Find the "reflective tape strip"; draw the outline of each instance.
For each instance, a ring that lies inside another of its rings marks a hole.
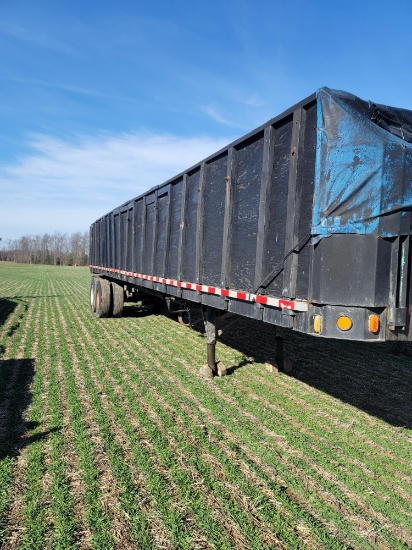
[[[244,301],[253,302],[272,307],[294,311],[299,311],[303,312],[308,311],[308,302],[299,300],[287,300],[270,296],[266,296],[258,294],[253,294],[244,292],[188,282],[136,273],[116,269],[90,265],[90,269],[96,269],[104,271],[116,273],[132,277],[186,289],[191,290],[195,290],[202,293],[222,296]]]

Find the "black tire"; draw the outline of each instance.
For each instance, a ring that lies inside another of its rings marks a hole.
[[[103,318],[108,317],[110,312],[111,306],[111,293],[110,282],[105,279],[99,278],[96,283],[95,302],[95,312],[98,318]]]
[[[95,313],[96,309],[95,305],[96,301],[96,283],[97,279],[96,277],[92,277],[91,281],[90,290],[90,306],[93,313]]]
[[[123,312],[124,300],[124,290],[123,285],[121,285],[112,281],[111,283],[112,301],[112,306],[111,313],[113,317],[121,317]]]

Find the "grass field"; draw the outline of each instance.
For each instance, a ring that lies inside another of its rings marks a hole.
[[[119,319],[97,319],[89,309],[89,274],[87,269],[4,264],[0,262],[0,539],[2,548],[72,548],[259,549],[268,548],[383,549],[412,548],[412,409],[412,359],[394,357],[388,344],[369,345],[322,340],[290,333],[285,350],[296,366],[292,375],[268,373],[264,363],[273,359],[273,329],[245,319],[224,331],[217,349],[218,358],[234,371],[230,376],[205,382],[196,372],[205,361],[205,338],[162,315],[144,315],[134,306],[126,306],[125,316]]]

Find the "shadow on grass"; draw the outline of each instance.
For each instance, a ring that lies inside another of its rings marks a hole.
[[[32,398],[30,387],[34,374],[35,368],[35,359],[10,359],[8,360],[0,360],[0,460],[8,456],[16,456],[20,450],[34,442],[45,438],[50,433],[60,428],[55,428],[42,432],[38,432],[32,435],[27,434],[40,426],[37,422],[26,422],[24,419],[24,414],[30,403]]]
[[[6,298],[0,298],[0,327],[5,324],[8,318],[14,311],[18,304],[18,302],[17,301]]]
[[[395,343],[367,343],[318,338],[293,331],[287,330],[285,334],[285,356],[292,360],[293,370],[289,375],[294,378],[360,409],[397,427],[412,428],[412,409],[409,398],[412,394],[412,358],[394,355]],[[237,370],[254,362],[263,363],[275,363],[275,332],[273,326],[254,320],[239,316],[236,321],[217,319],[217,329],[223,329],[223,333],[217,340],[241,353],[240,361],[233,365],[226,365],[228,375],[233,374]],[[143,309],[139,306],[130,306],[125,309],[125,316],[149,315],[153,313],[150,309]],[[194,331],[203,337],[204,330],[201,324],[194,326]],[[407,350],[412,356],[412,344],[407,344]],[[219,344],[216,351],[217,362],[219,360]]]
[[[149,306],[133,304],[129,304],[125,306],[123,310],[122,317],[143,317],[154,314],[154,310],[153,307]]]
[[[412,428],[412,409],[411,405],[412,385],[412,359],[405,357],[398,357],[393,353],[394,343],[366,343],[317,338],[291,331],[286,331],[285,355],[293,361],[293,371],[288,375],[338,399],[356,407],[397,427]],[[244,357],[239,364],[230,368],[233,371],[247,364],[247,357],[253,357],[254,361],[264,363],[274,361],[274,331],[272,326],[243,317],[239,322],[221,335],[220,341],[242,353]],[[220,353],[217,346],[217,360]]]
[[[226,368],[226,375],[230,376],[231,375],[237,370],[247,365],[251,365],[254,361],[245,357],[244,357],[236,364]]]

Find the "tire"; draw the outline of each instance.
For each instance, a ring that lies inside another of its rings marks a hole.
[[[111,313],[113,317],[121,317],[123,312],[124,300],[124,290],[123,286],[115,282],[111,282],[111,290],[112,298],[111,309]]]
[[[110,313],[111,305],[111,293],[110,282],[106,279],[99,278],[96,283],[95,300],[95,312],[98,318],[103,318],[108,317]]]
[[[90,306],[93,313],[95,313],[96,309],[95,305],[96,301],[96,285],[97,279],[96,277],[92,277],[91,279],[90,292]]]

